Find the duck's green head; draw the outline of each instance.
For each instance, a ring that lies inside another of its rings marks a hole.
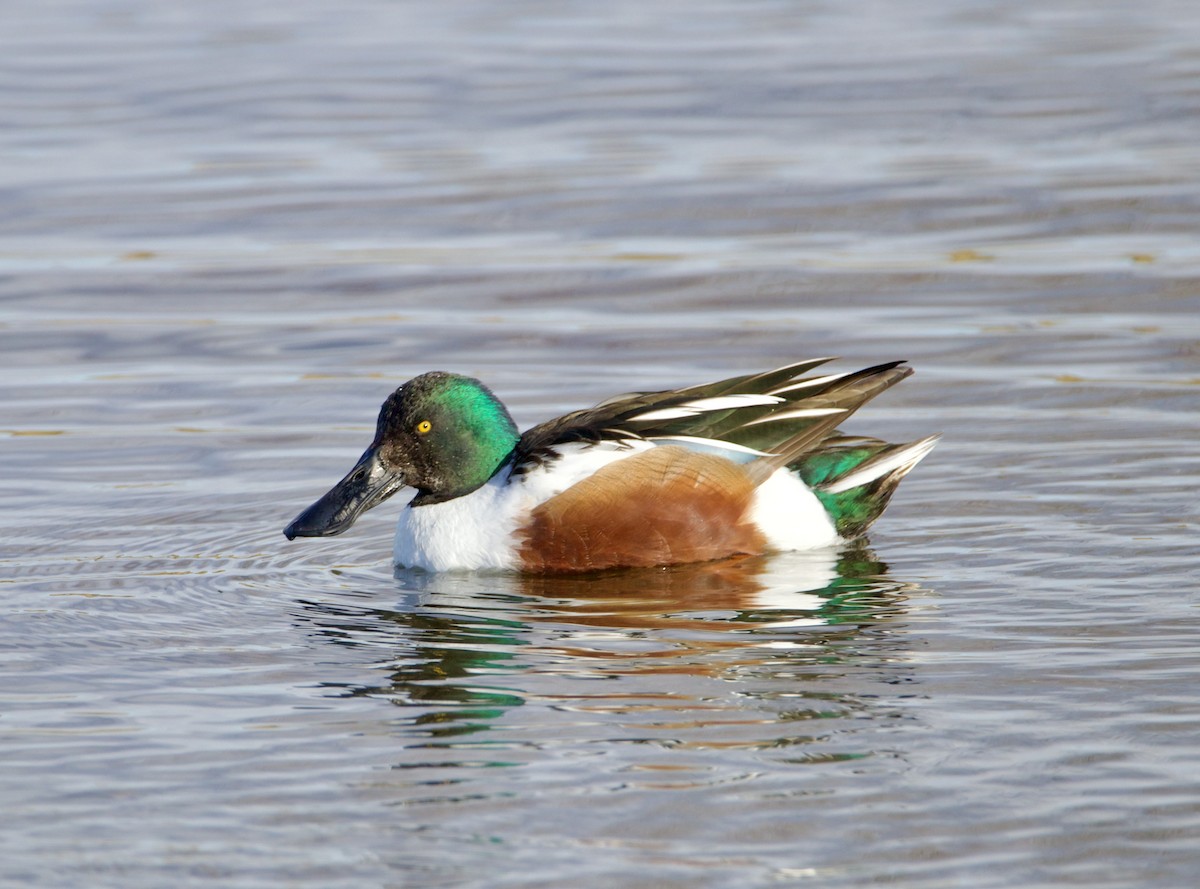
[[[444,372],[430,372],[414,378],[391,394],[380,409],[375,439],[347,476],[283,530],[289,540],[299,536],[329,536],[346,531],[361,514],[407,486],[418,491],[410,505],[417,506],[446,501],[479,489],[504,463],[518,441],[518,430],[505,407],[486,386],[472,378]]]

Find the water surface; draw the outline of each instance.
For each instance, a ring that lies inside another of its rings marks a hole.
[[[1196,501],[1200,355],[1199,161],[1195,149],[1200,18],[1187,3],[984,5],[933,1],[916,4],[726,3],[580,5],[208,4],[194,10],[128,1],[30,6],[0,38],[0,197],[0,597],[0,881],[23,886],[647,886],[1184,887],[1196,882],[1200,828]],[[395,574],[388,562],[394,510],[382,506],[342,538],[287,543],[279,529],[350,466],[369,439],[379,402],[408,376],[437,367],[482,376],[526,425],[621,391],[701,382],[818,354],[845,355],[844,368],[907,357],[919,373],[866,408],[847,428],[900,441],[946,433],[865,543],[842,552],[570,579]]]

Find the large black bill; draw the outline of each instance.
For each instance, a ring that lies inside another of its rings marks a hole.
[[[365,452],[350,473],[322,497],[296,517],[283,531],[289,541],[298,537],[320,537],[336,535],[350,528],[361,514],[386,499],[404,486],[404,476],[382,465],[375,447]]]

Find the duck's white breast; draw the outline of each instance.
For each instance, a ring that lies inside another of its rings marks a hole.
[[[527,514],[530,507],[520,484],[509,484],[506,478],[494,478],[470,494],[441,503],[414,507],[406,506],[399,516],[394,543],[394,560],[397,565],[436,571],[456,570],[516,569],[514,534],[520,516]]]

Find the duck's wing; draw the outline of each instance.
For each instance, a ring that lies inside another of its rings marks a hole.
[[[750,463],[755,476],[764,479],[779,467],[791,465],[834,433],[837,426],[869,399],[913,372],[899,360],[850,373],[807,376],[812,370],[833,359],[820,357],[763,372],[680,389],[626,394],[605,400],[592,408],[576,411],[531,428],[522,435],[514,451],[513,472],[520,473],[558,458],[563,445],[574,443],[593,444],[647,440],[677,443],[703,450],[715,450],[733,459]]]

